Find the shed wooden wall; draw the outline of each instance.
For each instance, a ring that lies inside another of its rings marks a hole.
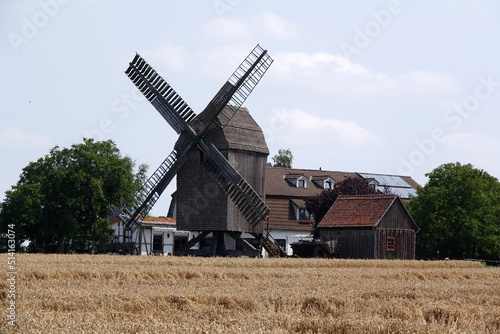
[[[400,201],[395,201],[386,213],[376,228],[377,230],[377,258],[384,259],[388,258],[407,259],[415,259],[415,232],[416,227]],[[395,237],[395,251],[387,251],[387,237]]]
[[[339,251],[336,257],[341,258],[350,258],[373,259],[375,255],[374,246],[374,230],[371,228],[321,228],[321,240],[325,241],[334,240],[339,240]]]
[[[377,258],[382,259],[415,259],[415,232],[411,230],[380,229],[377,229]],[[387,251],[387,237],[395,237],[395,251]]]

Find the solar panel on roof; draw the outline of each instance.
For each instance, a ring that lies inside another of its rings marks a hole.
[[[376,180],[380,185],[386,185],[390,187],[406,187],[411,188],[411,186],[399,176],[380,175],[374,174],[359,174],[364,178],[372,178]]]
[[[377,189],[378,190],[383,193],[385,190],[385,186],[389,187],[392,193],[401,197],[402,198],[409,198],[417,195],[416,190],[411,187],[408,183],[398,176],[385,175],[371,174],[359,174],[364,178],[369,179],[373,179],[378,182]]]

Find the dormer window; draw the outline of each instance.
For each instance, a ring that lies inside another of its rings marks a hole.
[[[333,189],[334,184],[334,180],[328,175],[317,175],[315,176],[311,176],[310,179],[317,188],[324,189],[329,189],[327,190]]]
[[[372,190],[376,190],[378,185],[380,184],[375,180],[373,179],[369,182],[369,186]]]
[[[299,178],[297,181],[297,188],[306,188],[306,179],[304,178]]]
[[[307,221],[311,220],[311,216],[308,211],[307,209],[303,208],[299,208],[298,220],[301,221]]]
[[[306,207],[305,202],[303,199],[291,199],[290,201],[293,211],[294,217],[298,222],[303,223],[310,223],[311,221],[311,215],[308,211]]]
[[[283,178],[293,186],[297,188],[307,188],[307,178],[302,174],[295,174],[289,173],[291,174],[285,174]]]

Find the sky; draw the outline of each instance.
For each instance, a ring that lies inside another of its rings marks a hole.
[[[406,1],[402,0],[342,1],[307,1],[206,0],[202,1],[54,0],[25,1],[3,0],[0,5],[0,184],[0,201],[18,180],[23,167],[48,153],[53,146],[68,147],[90,137],[99,140],[113,140],[123,155],[128,155],[139,164],[147,163],[151,174],[171,151],[177,135],[150,104],[140,94],[124,73],[136,52],[148,61],[198,114],[257,43],[267,50],[275,61],[244,104],[263,130],[272,156],[280,149],[289,148],[293,155],[293,168],[408,175],[424,186],[427,180],[426,174],[442,164],[452,162],[469,163],[500,179],[500,42],[500,2],[481,0]],[[152,215],[166,215],[175,185],[173,181],[152,211]]]

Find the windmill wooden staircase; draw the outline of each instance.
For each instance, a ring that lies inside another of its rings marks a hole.
[[[262,236],[262,245],[270,257],[276,258],[279,257],[287,257],[287,255],[285,251],[281,248],[277,242],[271,235],[269,229],[269,216],[267,219],[267,227]],[[259,234],[257,233],[251,233],[255,238],[259,238]]]

